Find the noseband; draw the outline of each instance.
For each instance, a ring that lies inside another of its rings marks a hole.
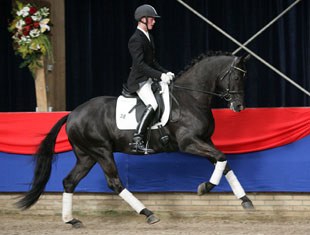
[[[237,91],[231,90],[230,86],[231,80],[231,75],[234,70],[237,70],[242,72],[244,76],[246,73],[246,71],[236,66],[237,57],[236,57],[227,71],[224,72],[222,76],[217,79],[221,80],[225,79],[228,75],[229,82],[228,83],[228,87],[223,91],[219,93],[195,89],[193,89],[177,85],[173,84],[173,87],[190,91],[198,92],[200,93],[207,94],[219,97],[223,99],[228,102],[232,100],[232,94],[241,94],[244,92],[242,91]]]

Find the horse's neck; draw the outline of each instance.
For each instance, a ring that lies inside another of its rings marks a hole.
[[[197,102],[202,103],[209,105],[213,96],[205,92],[215,92],[216,86],[216,81],[219,71],[218,67],[211,58],[201,61],[195,65],[183,74],[180,78],[176,80],[176,85],[186,88],[188,90],[180,90],[181,94],[188,95],[193,96]]]
[[[234,57],[228,56],[215,56],[213,57],[209,57],[202,60],[193,66],[187,71],[178,79],[176,81],[177,86],[186,88],[188,89],[179,90],[178,93],[186,99],[186,96],[192,96],[195,100],[195,104],[201,107],[210,108],[213,96],[212,93],[216,93],[218,79],[227,69],[230,65]]]

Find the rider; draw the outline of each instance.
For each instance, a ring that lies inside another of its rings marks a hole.
[[[165,69],[159,65],[155,58],[155,51],[153,37],[149,32],[154,27],[155,19],[160,17],[152,6],[146,4],[138,7],[135,12],[134,17],[137,22],[137,28],[129,40],[128,46],[132,59],[132,67],[127,82],[127,87],[130,92],[136,92],[146,106],[146,108],[137,127],[133,137],[133,143],[130,144],[133,152],[146,153],[154,153],[154,150],[146,147],[143,139],[146,131],[152,120],[158,105],[151,88],[151,83],[162,81],[168,84],[174,78],[174,74]]]

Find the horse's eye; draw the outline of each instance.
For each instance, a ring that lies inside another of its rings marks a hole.
[[[235,78],[233,79],[238,80],[240,76],[238,75],[237,75],[233,77]]]

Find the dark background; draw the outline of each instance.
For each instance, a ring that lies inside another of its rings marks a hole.
[[[136,23],[133,18],[133,14],[137,6],[146,3],[153,5],[162,18],[157,20],[155,27],[152,33],[155,39],[157,57],[162,66],[176,73],[183,69],[191,60],[200,54],[211,50],[215,51],[219,50],[233,52],[238,46],[192,13],[175,0],[158,1],[118,0],[65,0],[66,44],[66,90],[67,110],[71,110],[92,97],[104,95],[111,95],[116,96],[120,94],[122,84],[127,78],[131,61],[127,46],[128,39],[135,29]],[[249,48],[307,90],[310,91],[310,1],[303,0],[247,46]],[[203,15],[242,43],[246,41],[259,30],[290,5],[294,0],[186,0],[186,2]],[[15,55],[11,45],[11,36],[7,30],[8,21],[11,17],[11,0],[0,0],[0,53],[0,111],[34,111],[36,106],[34,84],[33,79],[27,69],[18,69],[21,59]],[[261,63],[253,57],[248,64],[248,78],[246,86],[246,102],[248,107],[275,107],[310,106],[310,100],[308,96]],[[216,99],[213,107],[222,107],[223,102]],[[245,51],[241,51],[236,55],[242,55]]]

